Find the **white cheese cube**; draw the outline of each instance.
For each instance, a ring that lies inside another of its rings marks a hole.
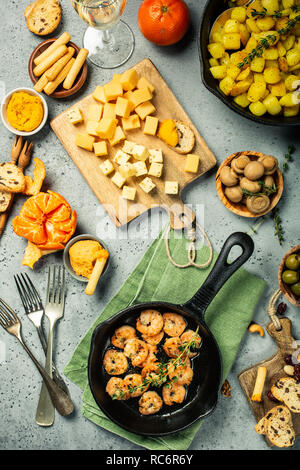
[[[126,180],[119,172],[115,172],[115,173],[111,180],[112,180],[113,183],[120,188],[125,184]]]
[[[178,194],[178,182],[174,181],[166,181],[165,184],[165,194],[176,195]]]
[[[149,169],[148,174],[155,177],[161,177],[163,168],[163,164],[153,162],[155,163],[152,163]]]
[[[149,156],[149,152],[147,148],[146,148],[142,145],[135,145],[132,153],[134,158],[141,161],[146,161]]]
[[[122,150],[118,150],[113,160],[115,160],[113,161],[119,165],[123,165],[128,162],[128,160],[132,157],[123,151]]]
[[[148,193],[152,191],[156,186],[151,179],[152,178],[146,177],[139,185],[143,190],[144,192]]]
[[[136,177],[146,175],[148,172],[147,167],[145,163],[146,162],[139,161],[134,163],[133,164],[133,165],[136,171]]]
[[[160,149],[149,149],[149,155],[150,153],[149,159],[150,163],[163,163],[163,157],[162,150]]]
[[[106,175],[108,175],[114,171],[114,167],[111,162],[110,160],[106,160],[101,164],[99,166],[102,172]]]
[[[131,155],[132,155],[133,151],[134,148],[136,144],[133,142],[126,140],[124,142],[123,149],[122,147],[123,152],[127,153]]]
[[[122,193],[122,197],[128,200],[134,200],[136,195],[136,188],[127,186],[124,186],[123,189]]]
[[[78,108],[73,108],[67,112],[67,116],[70,121],[73,125],[83,122],[83,116],[81,111],[80,108],[76,107]]]
[[[137,171],[133,164],[128,162],[126,163],[125,163],[119,167],[119,173],[126,179],[136,175]]]

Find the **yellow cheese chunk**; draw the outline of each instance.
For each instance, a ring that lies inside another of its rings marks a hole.
[[[135,108],[136,113],[137,113],[142,120],[145,120],[146,117],[151,114],[155,112],[155,110],[156,110],[154,106],[150,101],[146,101]]]
[[[139,117],[137,114],[133,114],[126,118],[122,118],[122,124],[124,131],[128,131],[142,127],[141,126]]]
[[[136,88],[139,78],[138,73],[135,71],[137,70],[131,69],[133,70],[128,70],[123,73],[120,79],[120,82],[122,86],[125,91],[130,91]]]
[[[95,90],[92,95],[95,100],[100,102],[101,103],[106,103],[106,99],[104,91],[104,88],[101,86],[97,86]]]
[[[116,105],[113,103],[107,103],[104,105],[103,114],[103,118],[111,118],[115,119],[116,118],[116,114],[115,109]]]
[[[158,123],[158,118],[151,116],[147,116],[146,119],[143,131],[144,134],[155,136],[157,131]]]
[[[138,89],[147,88],[149,89],[152,94],[155,90],[154,86],[144,77],[142,77],[138,80],[137,87]]]
[[[87,120],[88,121],[94,121],[99,122],[102,116],[103,110],[103,105],[101,104],[92,104],[88,107]]]
[[[93,145],[95,141],[95,137],[79,132],[78,134],[77,132],[75,143],[77,146],[90,151],[93,151]]]
[[[120,74],[114,73],[113,76],[113,81],[116,81],[120,83],[120,81],[122,74]]]
[[[124,186],[122,192],[122,197],[128,200],[134,200],[136,196],[136,188],[127,186]]]
[[[130,101],[134,104],[135,108],[144,102],[148,101],[152,99],[152,94],[148,88],[141,88],[143,89],[138,89],[132,92],[132,93],[130,96]]]
[[[116,115],[124,118],[128,118],[130,114],[131,110],[131,106],[129,100],[125,98],[121,97],[118,97],[116,102],[115,111]]]
[[[109,139],[110,144],[113,146],[117,145],[119,143],[124,140],[125,140],[126,137],[121,127],[119,126],[117,126],[114,134],[112,138]]]
[[[119,172],[115,172],[114,176],[112,178],[112,182],[121,189],[124,184],[125,184],[126,180]]]
[[[93,146],[95,155],[98,156],[105,156],[108,154],[107,145],[106,141],[98,141],[100,142],[95,142]]]
[[[188,154],[186,159],[185,170],[187,172],[197,173],[198,171],[199,164],[200,158],[198,155],[192,154]]]
[[[97,129],[98,136],[103,139],[112,139],[115,133],[117,125],[116,120],[112,118],[102,118],[98,124]]]
[[[77,107],[72,109],[67,112],[67,116],[72,124],[75,125],[80,123],[84,121],[83,116],[81,111],[80,108]]]
[[[111,162],[111,161],[107,159],[101,164],[99,166],[101,170],[106,176],[110,174],[114,171],[114,167]]]
[[[99,122],[95,121],[88,121],[86,125],[86,130],[87,134],[97,137],[98,137],[98,133],[97,130]]]
[[[107,101],[109,101],[116,100],[118,97],[123,95],[123,91],[122,87],[120,83],[116,81],[112,81],[104,85],[104,92],[106,100]]]

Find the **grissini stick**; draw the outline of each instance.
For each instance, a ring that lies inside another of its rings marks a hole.
[[[109,256],[108,252],[105,250],[101,250],[101,255],[97,259],[95,264],[90,278],[86,288],[84,292],[88,295],[93,295],[94,293],[100,277],[105,267],[107,260]]]
[[[51,66],[45,73],[45,75],[48,80],[49,81],[53,81],[58,75],[64,67],[69,61],[75,53],[75,49],[72,47],[68,47],[67,53]]]
[[[45,88],[49,81],[47,77],[46,76],[46,71],[39,79],[34,86],[35,91],[38,91],[36,92],[41,93],[44,89]]]
[[[71,88],[80,70],[85,62],[89,52],[87,49],[82,48],[79,52],[72,67],[67,76],[63,84],[63,88],[67,89],[67,90]]]
[[[68,49],[65,45],[62,45],[55,49],[53,53],[49,56],[42,62],[33,69],[33,72],[36,77],[40,76],[56,62],[64,55],[66,54]]]
[[[58,75],[54,81],[49,82],[46,86],[43,91],[48,95],[51,95],[56,89],[64,80],[69,72],[75,60],[76,59],[72,58],[70,60]]]
[[[34,65],[38,65],[42,62],[54,52],[59,46],[67,44],[70,40],[71,39],[71,35],[69,33],[65,32],[57,39],[42,53],[37,57],[34,60]]]

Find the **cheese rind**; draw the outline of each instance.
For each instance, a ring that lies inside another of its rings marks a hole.
[[[92,136],[84,133],[78,132],[76,136],[75,144],[79,147],[80,147],[86,150],[93,151],[93,145],[95,141],[95,137]]]
[[[96,156],[106,156],[108,153],[107,145],[106,141],[99,141],[101,142],[96,142],[93,144],[94,152]]]
[[[127,186],[125,186],[127,185],[123,186],[122,195],[122,197],[128,200],[134,200],[136,196],[136,188]]]
[[[173,195],[177,195],[178,193],[178,182],[176,181],[166,181],[165,184],[165,194]]]
[[[158,123],[158,118],[151,116],[147,116],[146,119],[143,131],[144,134],[155,136],[157,131]]]
[[[77,108],[73,108],[71,109],[67,112],[67,116],[71,123],[74,125],[81,123],[84,120],[82,112],[80,108],[78,106]]]
[[[194,154],[188,154],[186,158],[186,161],[184,170],[187,172],[197,173],[198,171],[199,166],[200,158],[198,155]]]
[[[111,161],[107,159],[102,163],[99,166],[101,170],[106,176],[110,174],[114,171],[114,167],[111,162]]]
[[[151,179],[152,178],[147,177],[139,183],[139,185],[144,192],[147,193],[151,192],[156,186]]]

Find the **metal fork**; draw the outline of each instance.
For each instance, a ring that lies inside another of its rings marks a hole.
[[[39,363],[23,340],[21,333],[21,323],[17,315],[5,301],[0,298],[0,325],[10,334],[16,337],[19,341],[34,363],[42,376],[52,401],[53,405],[61,415],[66,416],[72,413],[74,406],[69,396],[62,390],[58,386]]]
[[[48,272],[48,280],[45,309],[45,315],[49,321],[49,330],[45,369],[51,378],[52,376],[53,358],[52,360],[53,352],[53,340],[54,328],[57,321],[59,319],[63,316],[65,296],[65,272],[64,267],[58,266],[54,266],[52,270],[50,265]],[[47,390],[46,384],[43,383],[41,390],[39,401],[36,414],[36,422],[42,426],[51,426],[54,421],[54,409]],[[56,271],[58,271],[58,276],[56,276]]]
[[[38,335],[42,345],[45,355],[47,354],[47,342],[43,328],[42,319],[44,314],[44,310],[41,299],[36,289],[28,275],[22,273],[19,275],[15,275],[14,277],[19,294],[24,307],[25,312],[28,317],[37,329]],[[52,370],[52,378],[57,384],[61,388],[68,394],[70,393],[66,384],[53,363]]]

